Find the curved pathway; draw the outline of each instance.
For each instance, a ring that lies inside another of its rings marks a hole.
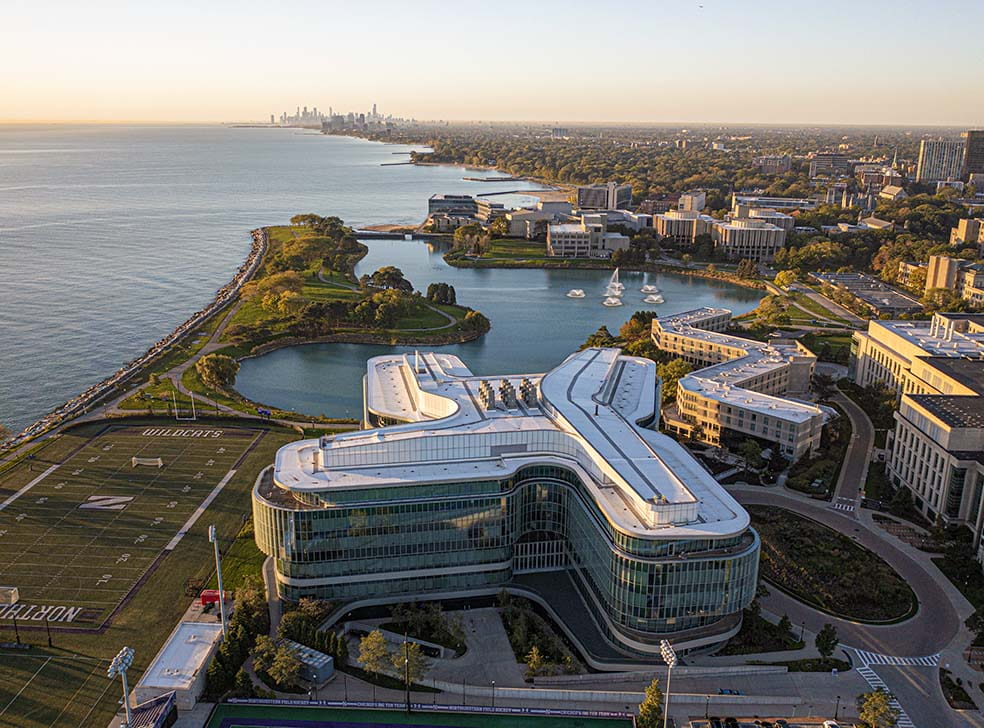
[[[834,504],[853,501],[855,509],[859,508],[869,467],[874,440],[874,427],[866,413],[851,399],[837,389],[831,400],[844,409],[852,425],[852,435],[834,492]]]
[[[787,614],[795,627],[805,624],[807,631],[816,634],[826,622],[833,624],[842,643],[873,653],[913,657],[932,655],[940,652],[956,637],[961,626],[961,620],[947,593],[939,582],[945,576],[929,573],[926,568],[890,542],[887,535],[847,515],[829,508],[825,502],[799,498],[790,494],[750,486],[729,489],[741,505],[769,505],[778,506],[820,522],[852,538],[858,543],[879,555],[897,571],[913,590],[919,603],[919,610],[915,616],[899,624],[881,626],[864,624],[827,615],[773,588],[769,596],[762,600],[763,607],[775,615]]]

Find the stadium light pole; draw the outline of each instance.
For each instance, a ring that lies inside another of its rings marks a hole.
[[[123,696],[123,700],[125,708],[125,723],[119,728],[132,728],[132,717],[128,694],[129,693],[126,672],[132,663],[134,652],[133,648],[129,647],[123,647],[113,659],[107,671],[107,676],[112,679],[120,675],[122,682]]]
[[[668,727],[670,696],[670,682],[673,668],[677,665],[677,656],[670,642],[666,640],[661,640],[660,645],[661,654],[668,667],[666,696],[665,700],[664,717],[664,728]]]
[[[219,596],[220,615],[223,634],[223,639],[227,638],[227,628],[221,565],[221,561],[218,541],[214,524],[209,527],[209,543],[213,543],[214,548]]]
[[[410,704],[410,691],[409,668],[409,647],[407,639],[407,634],[405,631],[403,649],[404,662],[405,692],[406,711],[409,715],[411,711]]]

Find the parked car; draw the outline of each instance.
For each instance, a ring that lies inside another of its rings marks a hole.
[[[839,728],[839,724],[837,722],[830,720],[825,720],[822,725],[822,728]]]
[[[734,695],[738,696],[743,694],[741,690],[733,689],[719,688],[719,695]]]

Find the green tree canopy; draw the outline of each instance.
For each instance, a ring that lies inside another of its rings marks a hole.
[[[657,374],[662,381],[662,402],[665,404],[675,400],[678,381],[692,371],[692,366],[687,362],[680,358],[676,358],[664,363],[657,364]]]
[[[234,383],[240,367],[239,363],[234,358],[221,354],[214,353],[208,354],[197,361],[195,365],[197,372],[205,384],[214,389],[221,389]]]
[[[859,721],[867,728],[893,728],[896,724],[900,712],[890,704],[891,698],[890,694],[883,690],[877,690],[872,692],[864,693],[858,696],[857,702]]]
[[[815,640],[815,646],[822,657],[828,658],[833,654],[839,643],[838,635],[835,628],[829,622],[822,627]]]
[[[411,685],[421,680],[426,672],[428,663],[418,643],[405,640],[391,656],[391,663],[394,669],[401,679],[409,681]]]
[[[660,688],[658,679],[653,679],[651,683],[646,687],[644,698],[639,707],[639,715],[636,725],[640,728],[662,728],[664,702],[663,704],[663,694]]]
[[[359,654],[358,661],[366,671],[375,674],[379,674],[388,660],[389,654],[386,641],[381,631],[376,629],[361,638],[359,645]]]

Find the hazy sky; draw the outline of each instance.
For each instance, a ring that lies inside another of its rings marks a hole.
[[[480,1],[358,0],[198,2],[4,0],[0,37],[0,121],[63,120],[214,121],[262,120],[300,105],[364,111],[375,101],[384,112],[421,119],[686,121],[978,125],[984,124],[984,69],[981,59],[984,0],[828,0],[816,3],[763,0]]]

